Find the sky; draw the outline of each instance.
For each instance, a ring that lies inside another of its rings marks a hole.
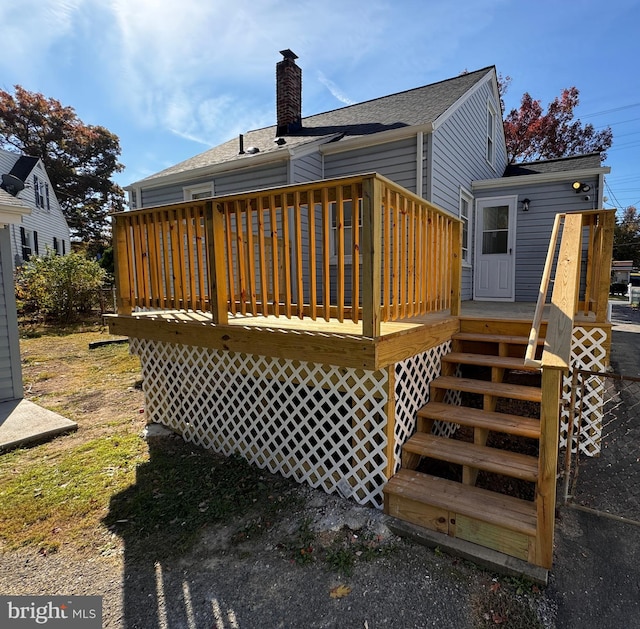
[[[506,111],[518,106],[525,91],[545,106],[568,87],[577,86],[581,96],[575,117],[600,129],[610,125],[615,140],[605,163],[612,171],[606,178],[605,207],[640,206],[640,79],[637,30],[640,19],[640,0],[359,0],[47,0],[22,0],[19,7],[9,0],[0,0],[0,88],[11,92],[16,84],[72,107],[84,123],[103,126],[120,137],[122,171],[114,177],[121,186],[128,185],[249,130],[275,124],[275,64],[282,58],[278,51],[289,48],[295,52],[303,72],[303,117],[457,76],[462,72],[495,65],[499,73],[512,79],[505,100]]]

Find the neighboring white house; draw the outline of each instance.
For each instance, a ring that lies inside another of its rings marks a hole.
[[[0,149],[0,175],[2,179],[1,188],[31,209],[31,213],[22,217],[21,223],[8,225],[14,267],[19,266],[32,255],[43,255],[50,250],[62,255],[70,252],[70,231],[43,163],[40,159]],[[25,186],[20,190],[20,181]]]

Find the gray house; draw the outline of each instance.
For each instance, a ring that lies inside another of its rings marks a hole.
[[[185,439],[227,455],[238,453],[255,465],[375,507],[440,535],[457,538],[548,569],[552,562],[558,445],[569,443],[571,422],[559,403],[572,397],[562,374],[575,369],[603,370],[607,366],[611,327],[607,318],[614,212],[600,209],[605,169],[596,155],[508,166],[495,68],[486,68],[434,84],[312,116],[301,118],[301,72],[290,50],[276,66],[277,124],[249,132],[128,187],[132,210],[113,216],[118,311],[108,318],[111,332],[130,337],[132,351],[141,358],[146,417],[178,432]],[[600,451],[602,392],[594,389],[580,409],[582,430],[576,447],[590,455]],[[485,473],[526,482],[527,493],[507,496],[486,483]],[[544,318],[543,300],[529,319],[526,305],[490,302],[534,301],[552,282],[552,301]],[[506,448],[512,437],[532,440],[537,456]],[[529,371],[536,387],[505,381],[512,371]],[[455,477],[423,465],[431,459],[455,465]],[[505,412],[501,400],[527,400],[535,409],[519,404]],[[472,440],[451,438],[462,424]],[[489,442],[489,432],[506,436],[498,443]]]
[[[463,220],[463,254],[462,300],[535,301],[554,216],[558,211],[602,208],[603,177],[610,169],[601,166],[598,154],[526,164],[508,165],[495,67],[489,67],[426,86],[303,118],[301,114],[302,74],[294,53],[286,49],[276,67],[277,125],[247,133],[128,186],[131,209],[371,172],[379,173]]]

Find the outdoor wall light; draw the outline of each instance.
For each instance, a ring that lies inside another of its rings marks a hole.
[[[529,211],[530,199],[526,198],[522,200],[522,210],[525,211]]]
[[[582,182],[577,181],[572,184],[573,189],[576,193],[587,192],[590,190],[590,185],[582,183]]]

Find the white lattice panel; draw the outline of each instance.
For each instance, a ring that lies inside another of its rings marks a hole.
[[[402,446],[416,430],[416,412],[429,401],[429,383],[441,374],[441,357],[450,351],[451,343],[447,342],[396,364],[395,369],[395,383],[394,472],[399,469]],[[436,422],[433,429],[433,433],[449,437],[455,430],[455,426]],[[456,401],[447,399],[450,404]]]
[[[574,430],[574,436],[578,430],[577,424],[582,417],[582,425],[580,431],[580,441],[577,445],[581,452],[590,456],[597,455],[600,451],[604,398],[604,383],[602,378],[590,378],[584,389],[584,396],[580,397],[581,388],[577,390]],[[606,364],[606,350],[607,334],[602,328],[586,328],[577,326],[573,328],[571,359],[571,369],[581,369],[593,371],[604,371]],[[566,447],[567,443],[569,420],[569,408],[571,394],[572,372],[563,378],[563,404],[560,428],[560,447]],[[576,449],[577,444],[573,443],[572,450]]]
[[[386,480],[386,415],[388,374],[386,370],[372,371],[333,367],[319,364],[178,345],[140,339],[131,339],[131,350],[141,357],[146,409],[148,420],[166,425],[183,435],[185,439],[225,455],[238,454],[257,466],[331,492],[337,491],[361,503],[382,507],[382,488]]]

